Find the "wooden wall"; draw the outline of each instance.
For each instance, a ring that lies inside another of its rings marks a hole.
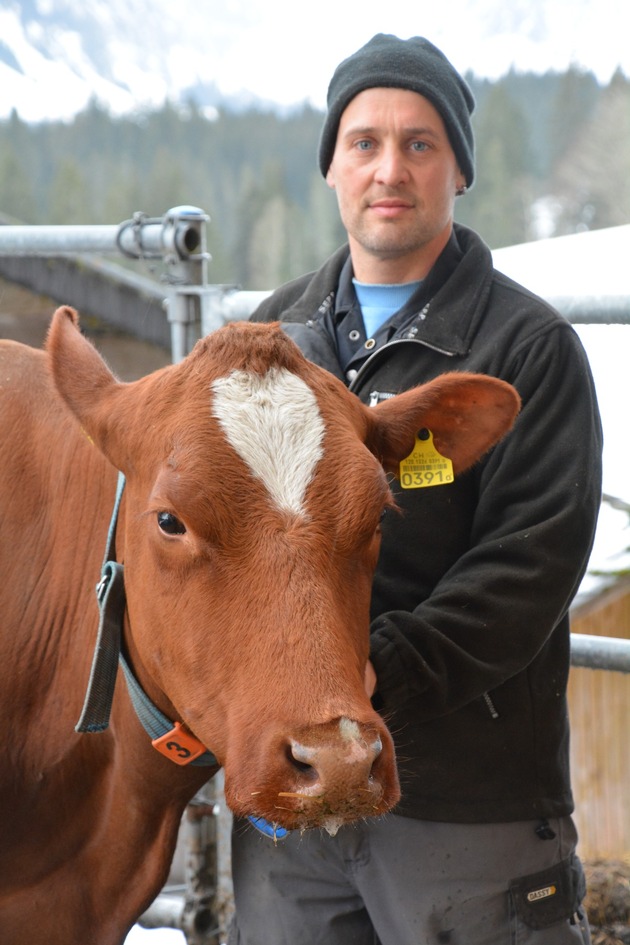
[[[580,854],[583,859],[616,859],[630,855],[630,674],[572,667],[569,682],[569,706],[572,730],[571,755],[573,786],[576,804],[575,817],[580,835]],[[630,639],[630,581],[624,580],[596,600],[577,609],[572,616],[572,632]]]

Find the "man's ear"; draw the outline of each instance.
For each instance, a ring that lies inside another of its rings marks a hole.
[[[334,190],[336,186],[333,169],[333,164],[331,163],[325,178],[326,182],[330,188]]]

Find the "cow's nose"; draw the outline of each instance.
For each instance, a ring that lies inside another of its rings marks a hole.
[[[333,834],[342,824],[373,816],[380,816],[398,802],[400,794],[396,772],[393,742],[381,719],[376,715],[372,718],[357,720],[338,716],[326,722],[292,729],[278,728],[258,737],[252,759],[251,773],[240,765],[233,771],[232,758],[226,760],[226,801],[237,815],[255,815],[289,830],[321,827]]]
[[[293,768],[299,782],[313,794],[318,788],[325,791],[330,783],[336,783],[340,777],[349,779],[355,785],[363,781],[369,781],[374,763],[382,752],[382,743],[379,736],[373,729],[363,730],[358,723],[346,718],[341,718],[336,729],[327,731],[325,738],[316,740],[311,744],[295,739],[290,739],[287,749],[287,758]]]

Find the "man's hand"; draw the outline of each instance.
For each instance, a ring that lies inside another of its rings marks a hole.
[[[372,663],[368,660],[366,665],[364,679],[365,690],[370,698],[373,696],[377,686],[377,677]]]

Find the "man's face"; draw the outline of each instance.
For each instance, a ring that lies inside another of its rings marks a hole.
[[[333,159],[326,180],[336,192],[342,221],[348,233],[355,275],[361,282],[401,282],[424,277],[447,242],[451,231],[456,190],[465,184],[440,115],[426,98],[408,89],[372,88],[359,93],[348,105],[341,117]]]

